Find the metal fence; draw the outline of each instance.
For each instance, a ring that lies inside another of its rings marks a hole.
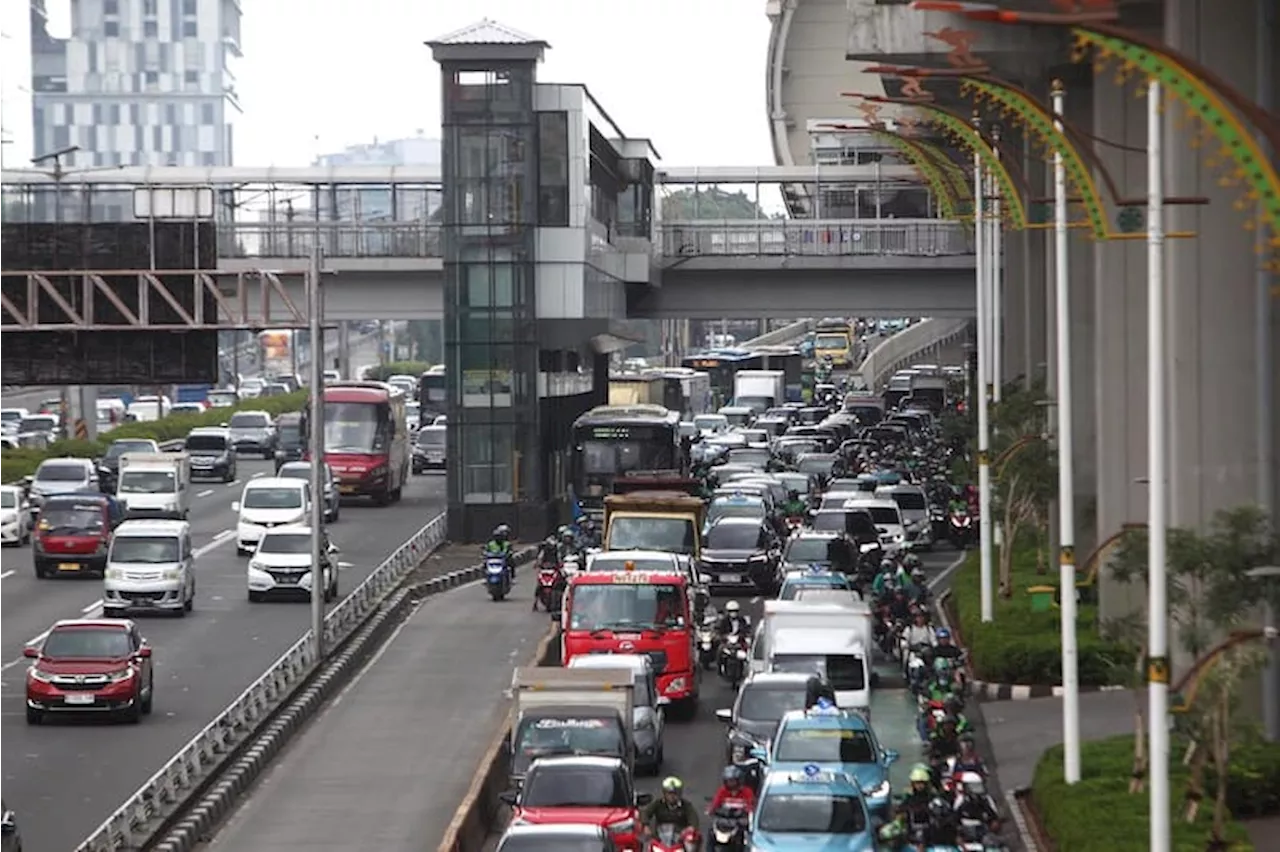
[[[354,258],[381,257],[433,258],[442,256],[440,226],[421,222],[305,222],[277,223],[219,223],[218,228],[218,256],[222,258],[310,258],[314,246],[319,245],[326,257]]]
[[[709,222],[665,222],[661,224],[659,249],[664,256],[833,256],[878,255],[921,257],[968,255],[973,253],[971,230],[965,223],[943,220],[764,220]]]
[[[78,847],[77,852],[117,852],[142,848],[154,832],[291,693],[318,665],[309,630],[256,680],[121,805],[113,814]],[[445,541],[446,517],[442,513],[431,520],[396,550],[325,617],[325,647],[331,649],[353,632],[429,553]]]

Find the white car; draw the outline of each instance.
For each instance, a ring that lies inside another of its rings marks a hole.
[[[103,612],[105,617],[122,617],[127,611],[168,612],[181,617],[193,610],[196,586],[190,524],[180,520],[128,520],[118,526],[113,535],[104,575]]]
[[[29,508],[20,488],[13,486],[0,486],[0,542],[4,545],[25,545],[31,541],[31,517]]]
[[[265,477],[247,482],[240,501],[232,502],[232,510],[238,514],[236,545],[238,553],[242,555],[254,552],[265,533],[273,528],[306,523],[310,505],[310,495],[309,484],[306,480]]]
[[[248,599],[252,602],[259,602],[269,597],[302,597],[309,600],[314,581],[314,568],[312,558],[312,529],[308,526],[298,524],[269,529],[261,538],[247,568]],[[324,599],[330,601],[337,599],[339,565],[337,561],[339,550],[329,539],[322,527],[320,534],[323,565]]]

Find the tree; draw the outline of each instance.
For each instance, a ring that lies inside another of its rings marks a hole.
[[[1038,566],[1047,572],[1046,545],[1042,532],[1047,525],[1049,502],[1056,487],[1056,468],[1052,452],[1043,434],[1046,408],[1042,403],[1047,399],[1042,385],[1038,384],[1029,389],[1011,389],[993,409],[992,452],[995,461],[992,512],[1000,524],[1001,542],[998,567],[1000,595],[1006,599],[1012,596],[1012,567],[1015,544],[1028,525],[1035,530]]]
[[[714,186],[704,187],[700,186],[695,189],[691,187],[676,190],[662,198],[662,217],[664,221],[726,220],[748,220],[772,218],[751,198],[743,191],[729,192]]]

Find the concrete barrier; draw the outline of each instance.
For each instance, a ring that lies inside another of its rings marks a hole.
[[[802,319],[742,343],[741,348],[750,350],[756,347],[778,345],[789,342],[806,334],[811,330],[813,321],[809,319]]]
[[[481,852],[489,834],[504,827],[500,819],[505,806],[499,800],[499,795],[509,789],[510,750],[508,745],[514,718],[510,712],[484,754],[470,788],[458,808],[438,848],[438,852]],[[555,625],[538,644],[530,665],[543,665],[552,657],[559,634]]]

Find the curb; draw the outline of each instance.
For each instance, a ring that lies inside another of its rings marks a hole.
[[[966,665],[969,675],[970,693],[973,698],[982,701],[1022,701],[1050,697],[1061,697],[1066,691],[1062,685],[1037,684],[1033,685],[996,683],[973,679],[971,665]],[[952,595],[949,589],[938,596],[936,608],[940,619],[946,628],[957,634],[947,614],[945,602]],[[1128,688],[1121,685],[1082,685],[1078,687],[1078,694],[1121,691]]]
[[[399,589],[359,628],[333,652],[276,712],[263,721],[259,728],[212,778],[202,792],[175,819],[159,841],[149,847],[154,852],[187,852],[212,840],[221,821],[233,812],[241,796],[247,793],[281,751],[381,646],[396,626],[408,618],[423,598],[450,590],[482,576],[485,568],[479,565],[460,569]],[[517,563],[527,562],[536,551],[531,547],[516,553]]]

